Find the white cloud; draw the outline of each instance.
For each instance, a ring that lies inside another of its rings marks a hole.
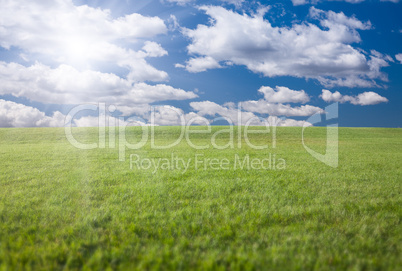
[[[188,124],[191,122],[192,125],[206,125],[210,122],[205,118],[193,112],[186,114],[181,109],[171,106],[166,105],[154,107],[154,119],[152,124],[157,125],[179,126]],[[152,121],[150,118],[149,121]]]
[[[238,109],[233,106],[228,104],[225,106],[220,105],[210,101],[204,101],[200,102],[191,102],[190,105],[197,113],[197,114],[202,116],[219,117],[223,117],[233,124],[238,125],[239,123],[239,113]],[[254,114],[249,112],[242,112],[241,115],[241,121],[240,119],[241,124],[247,123],[251,119],[256,119],[258,124],[260,123]]]
[[[276,86],[276,92],[273,88],[265,86],[261,87],[258,91],[262,93],[264,96],[264,98],[267,102],[272,103],[305,103],[309,101],[309,97],[304,90],[298,91],[292,90],[286,87]]]
[[[313,126],[312,124],[306,121],[298,121],[293,119],[279,118],[275,116],[271,116],[267,119],[270,126],[294,126],[298,127],[309,126]]]
[[[395,55],[395,57],[402,65],[402,53]]]
[[[122,119],[110,116],[101,116],[100,121],[98,116],[84,116],[73,120],[73,126],[82,127],[98,127],[101,123],[111,127],[116,126],[137,126],[180,125],[184,124],[201,125],[206,125],[211,122],[202,116],[202,114],[212,116],[216,115],[225,117],[233,120],[233,124],[237,124],[237,110],[210,102],[193,103],[194,108],[198,108],[200,111],[198,114],[193,112],[186,114],[180,109],[172,106],[163,106],[155,107],[154,121],[152,124],[150,118],[146,120],[138,118],[126,118]],[[42,112],[35,108],[10,101],[0,100],[0,127],[64,127],[66,116],[58,111],[54,112],[52,116],[47,116]],[[244,126],[250,119],[249,125],[266,125],[267,123],[271,126],[301,126],[306,122],[290,119],[280,118],[271,116],[265,119],[259,119],[254,114],[247,112],[242,112],[242,123]],[[216,111],[210,111],[211,109]]]
[[[148,17],[135,13],[114,19],[109,10],[90,7],[86,5],[75,6],[71,0],[45,1],[13,0],[0,0],[0,46],[7,49],[13,46],[21,49],[25,58],[37,60],[47,64],[60,63],[67,64],[80,69],[87,69],[92,66],[96,66],[101,62],[126,68],[129,72],[128,79],[134,81],[165,81],[169,78],[166,72],[160,71],[148,64],[144,58],[148,57],[157,57],[165,55],[166,51],[152,43],[145,43],[144,51],[135,51],[122,45],[136,46],[145,39],[161,34],[167,33],[167,27],[159,17]]]
[[[233,123],[238,124],[239,122],[238,117],[241,110],[241,123],[243,124],[247,123],[250,119],[254,120],[253,125],[260,125],[261,123],[260,117],[254,114],[274,116],[310,116],[319,113],[325,113],[321,108],[309,105],[304,105],[297,107],[293,107],[288,104],[282,104],[285,103],[305,103],[309,101],[309,97],[304,90],[296,91],[285,87],[277,86],[275,91],[272,87],[263,86],[258,91],[264,95],[264,99],[240,102],[237,108],[234,103],[229,102],[223,105],[223,106],[210,101],[196,102],[190,103],[190,106],[202,116],[221,116],[230,119]]]
[[[231,4],[237,7],[241,7],[242,5],[245,1],[246,0],[221,0],[221,1],[226,3]]]
[[[325,27],[330,28],[334,28],[341,27],[341,29],[345,31],[344,26],[348,27],[349,29],[353,29],[368,30],[372,28],[371,23],[367,22],[363,23],[354,17],[348,17],[342,12],[338,13],[331,11],[325,11],[321,10],[311,7],[310,10],[310,16],[315,19],[320,20],[320,24]],[[355,37],[353,37],[351,41],[352,42],[354,41]]]
[[[81,38],[85,45],[95,45],[99,42],[115,42],[116,40],[123,39],[129,42],[134,42],[141,38],[149,38],[159,34],[167,33],[167,29],[162,19],[155,17],[147,17],[140,14],[133,13],[116,19],[112,18],[110,10],[90,7],[86,5],[79,6],[75,6],[71,0],[45,1],[12,0],[1,0],[1,24],[2,28],[1,35],[2,38],[0,44],[4,47],[17,46],[30,51],[50,53],[60,48],[65,48],[66,45],[72,45],[76,38]]]
[[[174,3],[181,6],[185,6],[186,4],[190,4],[188,3],[195,1],[193,0],[160,0],[163,2]]]
[[[146,52],[147,56],[154,57],[160,57],[168,54],[168,52],[162,48],[162,46],[156,42],[146,41],[145,44],[142,49]]]
[[[214,117],[223,117],[229,120],[229,123],[245,125],[265,125],[268,120],[269,126],[301,126],[306,122],[283,118],[278,118],[278,116],[310,116],[319,113],[325,113],[321,108],[309,105],[304,105],[297,107],[293,107],[288,104],[282,104],[285,103],[305,103],[309,101],[309,97],[304,90],[292,90],[286,87],[277,86],[275,89],[267,86],[263,86],[258,91],[265,96],[264,98],[257,101],[248,101],[240,102],[236,107],[235,103],[229,102],[222,105],[209,101],[195,102],[191,102],[190,106],[196,111],[198,115]],[[268,115],[267,119],[264,115]]]
[[[151,109],[150,107],[148,108],[149,112],[143,116],[144,118],[135,117],[125,118],[117,118],[110,116],[101,116],[101,123],[105,122],[105,126],[165,126],[198,125],[206,125],[210,122],[205,118],[193,112],[187,113],[187,114],[181,109],[172,106],[166,105],[161,106],[155,106]],[[78,119],[74,119],[74,124],[79,127],[95,127],[99,126],[99,120],[98,116],[86,116]]]
[[[384,97],[383,97],[378,94],[374,92],[365,92],[360,94],[356,97],[356,101],[353,101],[352,99],[351,103],[362,105],[372,105],[385,102],[388,102],[388,99]]]
[[[297,6],[298,5],[303,5],[308,3],[308,0],[292,0],[293,5]]]
[[[359,94],[356,96],[342,95],[337,91],[333,93],[331,91],[323,89],[322,91],[322,95],[320,96],[324,101],[329,102],[338,102],[342,103],[349,102],[352,104],[357,105],[372,105],[385,102],[389,102],[387,98],[383,97],[378,94],[374,92],[366,92]]]
[[[222,106],[212,102],[208,101],[202,102],[194,102],[190,104],[200,115],[216,116],[220,116],[230,120],[233,124],[238,125],[238,124],[245,125],[253,125],[260,126],[269,124],[271,126],[303,126],[304,121],[299,121],[291,119],[281,118],[274,116],[270,116],[267,118],[262,118],[257,116],[251,112],[239,111],[231,104],[227,104],[226,106]],[[240,124],[238,119],[240,113]]]
[[[191,123],[193,125],[206,125],[210,122],[205,118],[193,112],[186,114],[180,109],[172,106],[159,106],[154,108],[154,118],[152,124],[149,113],[146,119],[136,117],[126,118],[118,118],[108,115],[94,116],[83,116],[79,118],[74,118],[71,125],[78,127],[99,127],[99,125],[103,125],[112,127],[117,126],[143,126],[176,125],[186,125]],[[0,127],[63,127],[65,124],[66,116],[58,111],[54,112],[52,116],[46,116],[44,112],[42,112],[35,108],[14,102],[0,99]]]
[[[343,1],[349,3],[355,4],[360,3],[366,1],[364,0],[292,0],[293,5],[298,6],[296,5],[312,4],[316,4],[320,2],[331,1]],[[390,2],[397,3],[400,1],[398,0],[379,0],[382,2]]]
[[[310,116],[316,113],[321,113],[324,111],[318,107],[313,106],[309,105],[305,105],[298,107],[292,107],[289,105],[270,103],[264,100],[260,100],[256,101],[248,101],[242,102],[242,107],[249,112],[253,112],[261,114],[268,114],[272,116]]]
[[[42,112],[35,108],[21,104],[10,101],[6,101],[0,98],[0,127],[60,127],[64,125],[65,116],[61,113],[57,111],[51,117],[47,116]]]
[[[65,124],[66,116],[58,111],[54,112],[52,116],[48,116],[43,112],[40,111],[36,108],[10,101],[0,99],[0,127],[63,127]],[[73,120],[72,125],[78,127],[98,127],[103,121],[106,126],[140,126],[138,125],[147,126],[146,121],[127,119],[128,120],[123,120],[107,115],[109,116],[101,116],[100,122],[98,116],[84,116]]]
[[[176,67],[186,67],[187,70],[194,73],[201,72],[208,70],[208,69],[221,68],[220,64],[214,59],[212,57],[208,56],[207,57],[193,58],[192,58],[186,62],[186,66],[182,65],[176,65]]]
[[[25,97],[31,100],[44,103],[59,104],[74,104],[98,102],[106,102],[120,107],[124,114],[128,114],[149,109],[147,105],[154,102],[170,100],[182,100],[196,98],[196,94],[192,92],[188,92],[164,84],[150,85],[143,83],[131,83],[127,80],[110,73],[104,73],[88,70],[82,72],[77,70],[70,66],[62,65],[54,69],[38,63],[29,67],[14,63],[10,63],[0,62],[0,95],[6,95],[10,94],[17,97]]]
[[[204,116],[218,117],[222,117],[226,118],[230,122],[236,125],[247,125],[245,124],[258,126],[265,125],[267,121],[270,126],[302,126],[303,121],[298,121],[290,119],[282,118],[278,118],[274,115],[272,115],[267,118],[263,118],[254,114],[254,112],[258,113],[269,114],[268,110],[261,110],[264,112],[259,112],[250,104],[247,105],[247,101],[242,103],[242,108],[245,110],[240,110],[233,105],[232,103],[228,103],[223,106],[210,101],[205,101],[201,102],[191,102],[190,105],[199,115]],[[272,104],[272,106],[278,106],[280,107],[285,105],[278,105]],[[288,110],[292,110],[289,106],[285,106]],[[253,110],[253,112],[247,110]],[[317,111],[311,114],[311,115],[317,112]],[[282,113],[277,115],[283,115]]]
[[[199,8],[211,17],[211,25],[198,25],[196,29],[183,29],[184,35],[191,39],[188,49],[189,54],[199,55],[199,57],[193,58],[187,63],[187,69],[193,72],[202,71],[208,68],[220,68],[223,62],[228,62],[238,65],[243,65],[252,71],[269,77],[282,76],[291,76],[317,79],[325,86],[341,85],[351,87],[370,87],[377,86],[376,80],[387,80],[386,76],[379,70],[387,64],[387,60],[373,55],[367,56],[360,50],[353,48],[351,44],[360,42],[361,38],[357,30],[365,30],[371,27],[370,22],[362,22],[353,17],[347,17],[344,13],[326,12],[311,7],[311,17],[320,21],[323,29],[310,23],[295,24],[291,27],[275,27],[259,13],[251,16],[237,13],[222,7],[212,6],[203,6]],[[194,67],[193,63],[204,63],[207,58],[211,66],[205,65],[198,69]]]
[[[182,64],[178,63],[176,63],[175,66],[177,68],[185,68],[186,66]]]
[[[178,21],[178,20],[175,15],[171,14],[168,20],[167,19],[168,26],[170,31],[174,31],[178,29],[180,29],[180,25]]]
[[[293,5],[297,6],[298,5],[312,4],[316,4],[320,2],[331,1],[342,1],[355,4],[358,3],[360,3],[366,0],[292,0]]]
[[[86,117],[82,117],[79,119],[74,119],[73,121],[76,125],[78,127],[99,127],[100,121],[99,122],[99,117],[89,116],[84,116]],[[112,125],[106,125],[109,126],[114,126]],[[113,123],[113,121],[109,123]]]

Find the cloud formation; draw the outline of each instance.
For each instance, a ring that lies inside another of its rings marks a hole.
[[[161,0],[162,2],[164,1],[170,3],[174,3],[178,5],[183,6],[190,3],[191,2],[195,1],[193,0]]]
[[[143,50],[134,51],[131,47],[137,47],[147,39],[157,35],[167,33],[167,28],[163,20],[157,17],[149,17],[134,13],[117,18],[112,18],[110,10],[90,7],[86,5],[75,6],[71,0],[43,1],[13,0],[0,0],[0,46],[7,49],[14,47],[22,49],[22,59],[29,61],[39,61],[48,65],[55,63],[71,65],[79,69],[92,69],[101,63],[124,68],[128,71],[127,79],[134,82],[145,81],[165,81],[169,78],[166,72],[158,70],[146,62],[146,57],[158,57],[168,54],[158,44],[145,41]]]
[[[222,0],[220,1],[224,2],[228,4],[231,4],[237,7],[239,7],[246,1],[244,0]]]
[[[374,105],[379,103],[388,102],[387,98],[383,97],[378,94],[374,92],[366,92],[359,94],[356,96],[342,95],[337,91],[333,93],[331,91],[323,89],[322,91],[322,95],[320,96],[324,101],[329,102],[337,102],[344,103],[348,102],[355,105]]]
[[[310,99],[306,92],[303,90],[298,91],[294,90],[292,90],[286,87],[276,86],[276,92],[273,88],[265,86],[261,87],[258,91],[264,95],[264,98],[267,102],[272,103],[305,103],[309,101]]]
[[[364,0],[292,0],[293,5],[297,6],[298,5],[312,4],[314,5],[320,2],[331,1],[339,1],[339,2],[343,1],[349,3],[355,4],[360,3],[366,1]],[[390,2],[397,3],[400,1],[398,0],[379,0],[382,2]]]
[[[65,116],[58,111],[54,112],[53,116],[47,116],[42,112],[35,108],[21,104],[13,102],[0,99],[0,127],[60,127],[64,125]]]
[[[98,102],[105,102],[116,105],[126,115],[148,110],[149,104],[155,102],[171,100],[184,100],[198,97],[195,93],[182,90],[164,84],[150,85],[143,83],[130,83],[129,80],[121,78],[114,74],[110,73],[104,73],[88,70],[81,72],[70,66],[64,64],[54,69],[39,63],[28,67],[15,63],[10,63],[0,62],[0,95],[6,95],[10,94],[19,97],[25,97],[33,101],[54,104],[74,104]]]
[[[288,117],[291,116],[310,116],[319,113],[325,113],[321,108],[309,105],[305,105],[294,107],[283,103],[305,103],[309,101],[309,97],[304,90],[292,90],[286,87],[277,86],[275,89],[267,86],[263,86],[258,91],[265,96],[264,98],[257,101],[252,100],[248,101],[240,102],[237,107],[234,103],[227,103],[223,105],[220,105],[211,101],[191,102],[190,105],[200,116],[221,117],[226,119],[231,123],[245,125],[264,125],[264,122],[269,121],[270,124],[275,120],[279,121],[274,126],[302,126],[303,121],[299,121],[277,117],[284,116]]]
[[[268,86],[263,86],[257,91],[265,96],[264,98],[256,101],[255,100],[245,101],[241,103],[244,109],[250,112],[261,114],[267,114],[271,116],[310,116],[316,113],[323,113],[323,110],[321,108],[309,105],[305,105],[294,107],[286,103],[299,103],[304,104],[308,102],[310,98],[304,90],[292,90],[286,87],[280,86],[276,86],[275,90]]]
[[[220,105],[210,101],[205,101],[201,102],[191,102],[190,105],[197,113],[199,115],[203,116],[216,117],[213,121],[222,120],[226,120],[228,123],[236,125],[266,126],[303,126],[306,122],[306,125],[311,126],[311,124],[304,121],[299,121],[297,120],[274,116],[263,117],[256,115],[252,112],[247,111],[246,107],[243,107],[244,111],[240,108],[236,108],[233,103],[228,103],[224,105]]]
[[[211,18],[211,25],[199,25],[194,29],[183,29],[183,34],[188,37],[191,41],[187,48],[189,54],[199,55],[188,60],[185,67],[191,72],[199,72],[211,68],[219,68],[228,62],[238,65],[244,65],[250,70],[268,77],[283,76],[290,76],[316,79],[326,86],[369,87],[378,86],[376,80],[388,81],[386,75],[381,72],[381,68],[388,65],[387,58],[372,54],[368,55],[361,50],[351,47],[355,43],[362,41],[357,30],[366,30],[371,29],[371,22],[362,22],[354,17],[347,17],[343,12],[322,11],[311,6],[310,11],[310,19],[318,20],[322,28],[310,23],[295,24],[291,27],[276,27],[263,17],[263,11],[253,15],[241,14],[216,6],[203,6],[199,8]]]
[[[395,57],[402,65],[402,53],[395,55]]]
[[[262,99],[257,101],[246,101],[242,103],[242,107],[246,110],[252,112],[262,114],[267,114],[273,116],[310,116],[316,113],[321,113],[324,111],[320,108],[315,106],[305,105],[297,107],[293,107],[288,104],[280,104],[270,103]]]
[[[185,68],[190,72],[194,73],[203,72],[209,69],[221,68],[221,65],[213,58],[209,56],[205,56],[207,57],[191,58],[190,60],[186,61],[186,66],[182,65],[176,65],[176,67]]]
[[[311,124],[301,121],[273,116],[262,118],[250,112],[244,111],[238,111],[231,102],[222,106],[209,101],[191,103],[192,108],[199,112],[185,113],[182,109],[167,105],[154,107],[152,113],[148,112],[144,119],[136,117],[132,118],[114,117],[109,115],[93,116],[83,116],[72,119],[72,125],[78,127],[98,127],[100,125],[108,127],[121,126],[155,126],[166,125],[170,126],[193,125],[208,125],[215,121],[224,119],[234,125],[252,125],[261,126],[265,125],[274,126],[302,126],[306,123],[309,127]],[[67,116],[58,111],[49,116],[37,109],[32,107],[17,103],[0,99],[0,127],[63,127],[66,123]],[[204,117],[206,116],[214,117],[214,119]]]
[[[151,109],[149,106],[147,114],[143,114],[145,118],[133,117],[112,117],[109,113],[93,116],[93,115],[77,117],[73,116],[71,125],[78,127],[95,127],[104,126],[108,127],[121,126],[151,126],[167,125],[171,126],[190,125],[208,125],[211,121],[193,112],[187,113],[180,109],[172,106],[164,106],[156,106]],[[48,116],[43,112],[33,107],[10,101],[0,99],[0,127],[63,127],[70,118],[58,111],[54,112],[52,116]]]
[[[148,119],[155,125],[181,126],[192,125],[209,125],[209,120],[193,112],[187,114],[181,109],[171,106],[163,105],[165,106],[158,106],[153,108],[153,119]]]

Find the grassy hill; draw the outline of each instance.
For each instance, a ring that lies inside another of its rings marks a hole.
[[[123,161],[119,161],[119,134],[114,135],[115,149],[111,147],[107,130],[105,148],[86,150],[77,149],[68,142],[62,128],[0,129],[0,270],[15,269],[118,269],[233,269],[311,269],[330,270],[334,269],[397,270],[402,268],[402,194],[402,129],[339,128],[339,167],[329,167],[308,154],[301,142],[301,128],[277,127],[276,142],[270,135],[252,134],[249,140],[255,145],[269,144],[268,149],[258,150],[251,148],[243,138],[239,141],[235,129],[233,147],[220,150],[213,147],[212,142],[219,146],[227,144],[230,138],[229,133],[222,133],[212,139],[211,134],[191,134],[191,142],[198,146],[204,145],[210,148],[199,150],[191,147],[185,139],[170,149],[152,149],[150,140],[138,150],[124,149]],[[325,128],[307,128],[305,135],[306,145],[318,152],[325,152]],[[156,127],[155,145],[167,145],[175,141],[180,134],[180,127]],[[72,133],[78,141],[84,143],[97,143],[99,134],[96,128],[75,128]],[[141,138],[141,129],[133,127],[126,131],[126,141],[135,142]],[[214,133],[225,127],[212,127]],[[188,162],[187,170],[181,161]]]

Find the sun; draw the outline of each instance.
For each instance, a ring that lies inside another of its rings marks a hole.
[[[66,37],[63,42],[60,49],[61,60],[65,63],[80,68],[87,66],[89,66],[92,56],[93,41],[89,38],[82,35],[71,35]]]

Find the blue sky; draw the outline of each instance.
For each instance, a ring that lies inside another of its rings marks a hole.
[[[339,125],[359,127],[401,127],[402,67],[402,3],[397,0],[390,1],[368,0],[310,1],[306,0],[270,1],[217,0],[213,1],[161,0],[121,1],[72,1],[68,0],[46,1],[0,0],[0,127],[45,127],[63,126],[65,117],[74,106],[89,103],[105,103],[116,107],[113,117],[134,117],[143,124],[150,124],[150,107],[155,106],[155,125],[180,125],[179,112],[187,122],[191,120],[196,124],[206,124],[221,116],[236,124],[244,124],[249,120],[257,126],[267,122],[285,126],[301,126],[311,115],[324,113],[325,107],[339,101]],[[95,126],[97,121],[95,112],[84,112],[75,119],[76,126]],[[242,103],[242,120],[237,119],[238,103]]]

